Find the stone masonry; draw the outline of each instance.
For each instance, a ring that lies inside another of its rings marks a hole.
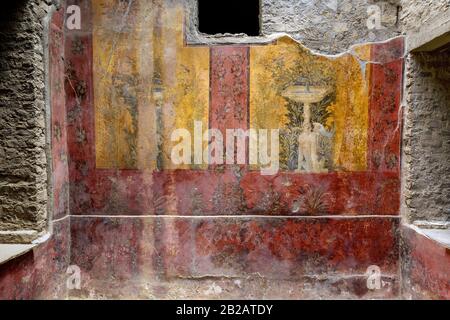
[[[410,220],[427,220],[431,219],[444,220],[449,219],[450,209],[450,162],[448,158],[450,151],[450,94],[448,87],[450,80],[450,51],[431,53],[421,52],[412,54],[408,57],[407,68],[406,101],[404,143],[404,195],[406,207],[405,211],[406,217]]]
[[[406,61],[406,85],[404,95],[404,109],[403,158],[403,214],[409,223],[418,220],[432,220],[445,221],[449,219],[450,213],[450,201],[448,196],[450,191],[450,163],[449,159],[450,149],[450,93],[448,87],[450,79],[450,71],[449,67],[450,53],[448,45],[433,52],[411,52]],[[412,38],[416,39],[419,44],[433,39],[420,39],[437,36],[436,31],[449,22],[450,1],[444,0],[429,0],[425,1],[403,0],[400,19],[403,33]],[[418,44],[409,43],[410,47]]]
[[[44,47],[43,38],[44,30],[43,19],[48,14],[52,1],[35,0],[31,1],[20,0],[3,4],[0,14],[0,146],[0,242],[28,242],[44,232],[46,227],[48,199],[47,184],[46,125],[45,85]]]
[[[266,42],[270,38],[280,33],[287,34],[300,42],[307,47],[317,52],[325,54],[339,54],[348,50],[354,45],[368,42],[383,41],[396,36],[401,34],[399,23],[400,0],[379,1],[373,0],[336,0],[332,1],[314,0],[261,0],[260,16],[261,26],[261,36],[249,38],[245,35],[208,35],[197,33],[197,9],[195,0],[188,0],[186,8],[190,12],[186,30],[186,37],[189,43],[247,43]],[[380,16],[380,25],[369,29],[367,25],[368,13],[373,14],[371,10],[379,10]]]

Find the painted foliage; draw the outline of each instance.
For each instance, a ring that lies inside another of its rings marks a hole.
[[[182,31],[183,11],[182,6],[169,6],[164,2],[149,7],[146,0],[132,1],[97,0],[92,2],[93,28],[93,66],[95,104],[96,160],[97,168],[143,169],[172,168],[169,145],[171,133],[174,128],[184,128],[193,132],[194,120],[202,121],[207,128],[209,93],[209,48],[190,48],[183,45],[183,35]]]
[[[72,161],[70,169],[72,209],[79,213],[201,215],[257,214],[270,215],[397,215],[399,206],[400,117],[399,113],[403,56],[403,39],[399,38],[383,43],[357,46],[338,56],[328,56],[316,54],[287,36],[266,44],[238,45],[187,45],[183,39],[184,9],[182,1],[154,1],[151,6],[144,0],[130,1],[96,0],[84,6],[85,14],[91,17],[91,29],[68,38],[66,48],[79,42],[85,47],[83,59],[74,51],[68,59],[73,72],[73,82],[67,85],[69,122],[68,143]],[[226,129],[279,129],[279,170],[268,176],[261,175],[260,166],[249,163],[249,143],[245,144],[245,163],[213,165],[195,161],[193,151],[191,164],[175,164],[170,157],[176,141],[170,140],[174,129],[185,129],[194,143],[198,132],[194,124],[195,120],[200,126],[200,146],[208,151],[208,141],[202,141],[204,130],[217,129],[225,136]],[[75,97],[70,89],[72,85],[83,90],[75,90]],[[77,138],[83,135],[83,144]]]
[[[337,57],[327,57],[315,55],[292,39],[285,37],[270,45],[252,47],[250,68],[251,72],[250,91],[251,96],[250,113],[252,127],[263,128],[281,128],[281,165],[283,169],[301,172],[360,171],[367,169],[367,141],[370,68],[366,68],[367,61],[362,60],[370,54],[370,46],[357,48],[359,54],[347,54]],[[302,146],[309,138],[317,139],[316,152],[317,164],[309,164],[311,155],[302,154]],[[304,158],[299,160],[299,153]]]

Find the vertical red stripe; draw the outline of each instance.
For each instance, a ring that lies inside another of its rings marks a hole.
[[[212,129],[218,129],[223,133],[225,143],[226,129],[240,129],[247,130],[249,121],[248,107],[249,103],[249,47],[225,46],[211,47],[210,78],[210,90],[211,94],[210,106],[209,127]]]
[[[401,114],[400,113],[403,63],[404,43],[403,38],[398,38],[386,43],[373,45],[371,61],[372,61],[370,108],[369,112],[370,116],[368,150],[368,165],[369,171],[393,171],[399,172],[400,166]]]

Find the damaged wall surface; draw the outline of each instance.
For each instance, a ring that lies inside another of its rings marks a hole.
[[[81,2],[85,21],[81,30],[66,33],[66,57],[67,69],[66,92],[70,193],[72,244],[71,261],[80,267],[88,284],[80,291],[72,292],[76,297],[166,297],[175,295],[218,298],[224,290],[218,282],[235,292],[240,288],[225,279],[232,278],[248,293],[254,283],[282,281],[295,290],[290,297],[396,297],[399,293],[398,252],[400,189],[400,145],[399,116],[404,48],[402,37],[378,44],[355,46],[347,53],[333,57],[316,55],[289,37],[282,37],[269,42],[244,45],[186,45],[182,28],[186,12],[182,1],[161,1],[149,6],[147,1],[119,2],[108,0]],[[260,164],[174,163],[172,153],[175,144],[171,137],[174,129],[185,129],[194,140],[196,135],[195,120],[204,129],[217,129],[225,137],[225,129],[280,129],[280,171],[262,176]],[[380,267],[386,286],[378,291],[371,291],[364,285],[367,268],[375,263]],[[205,277],[214,277],[215,290],[208,289]],[[280,290],[271,289],[257,294],[262,298]],[[175,280],[187,283],[182,293],[179,286]],[[325,283],[314,283],[319,276]],[[317,290],[308,290],[312,283]]]
[[[50,1],[31,0],[16,8],[22,15],[6,14],[20,22],[0,34],[2,63],[0,125],[0,153],[0,231],[28,228],[43,233],[50,218],[54,231],[49,241],[23,256],[0,266],[0,298],[44,298],[275,299],[297,299],[448,298],[449,279],[445,273],[448,250],[402,226],[402,216],[409,222],[433,219],[443,221],[448,218],[449,132],[448,51],[410,54],[405,62],[405,37],[399,36],[417,25],[419,7],[427,21],[449,7],[442,1],[430,1],[426,7],[411,1],[305,1],[261,1],[261,36],[199,34],[196,0],[66,0],[53,16],[48,27],[48,42],[42,42],[42,34],[47,32],[41,19],[50,11]],[[239,150],[232,150],[233,164],[226,162],[226,129],[269,130],[269,151],[277,150],[271,144],[270,130],[279,130],[279,170],[262,175],[263,163],[250,163],[251,141],[244,143],[245,162],[237,163]],[[180,140],[172,139],[174,129],[183,129],[190,139],[188,163],[174,163],[173,150]],[[81,29],[64,28],[67,6],[81,7]],[[66,269],[70,264],[81,270],[81,289],[66,288]],[[368,273],[378,270],[384,286],[372,290],[367,284]],[[32,238],[0,235],[0,242],[29,242]],[[367,25],[368,14],[382,13],[372,29]],[[214,142],[221,133],[224,145],[214,144],[208,129],[217,129]],[[51,106],[51,120],[46,123],[45,97]],[[43,53],[48,45],[48,81]],[[46,138],[51,144],[51,157],[46,158]],[[403,152],[401,148],[403,114],[405,118]],[[204,159],[221,159],[224,163],[207,163]],[[406,106],[401,107],[404,80]],[[200,162],[196,157],[195,147],[202,150]],[[20,65],[13,55],[23,56]],[[422,279],[421,274],[429,270],[429,275]],[[47,178],[47,165],[53,169]]]
[[[450,3],[446,0],[424,0],[420,1],[412,0],[401,0],[402,10],[400,15],[402,31],[406,33],[411,33],[419,31],[424,25],[427,25],[432,23],[436,17],[444,16],[444,14],[448,11],[450,7]]]
[[[0,242],[28,242],[36,238],[46,230],[48,198],[47,185],[46,124],[45,84],[44,45],[44,27],[43,20],[50,11],[49,1],[20,1],[13,4],[6,4],[1,12],[0,23],[1,28],[0,39],[0,53],[1,57],[0,74],[0,89],[1,93],[0,114]]]
[[[445,222],[450,218],[449,183],[450,170],[449,166],[450,142],[449,134],[450,126],[449,118],[450,106],[448,85],[449,81],[449,47],[445,43],[445,35],[440,37],[440,32],[450,28],[450,3],[444,0],[430,1],[412,1],[406,0],[402,2],[403,7],[401,18],[403,32],[415,39],[409,49],[418,49],[409,54],[406,63],[405,107],[403,173],[403,210],[405,218],[410,222],[427,220]],[[432,43],[432,37],[441,38],[431,46],[424,46],[426,39]],[[423,47],[416,48],[417,44]]]
[[[279,33],[287,34],[312,50],[328,54],[336,54],[344,52],[354,45],[369,42],[383,41],[401,34],[399,23],[400,0],[379,1],[373,0],[348,0],[332,1],[310,0],[261,0],[260,16],[261,30],[261,37],[248,37],[244,35],[207,35],[198,33],[197,0],[187,0],[186,5],[188,16],[186,31],[186,40],[190,43],[250,43],[265,42],[270,37]],[[376,18],[368,23],[368,15],[372,15]]]
[[[400,35],[398,20],[400,1],[396,0],[383,1],[361,0],[326,1],[284,0],[280,1],[262,0],[262,34],[267,35],[278,32],[286,32],[309,48],[326,53],[340,53],[345,51],[353,45],[369,42],[382,41]],[[368,14],[376,12],[378,9],[381,14],[380,24],[372,28],[368,28],[367,20]]]
[[[65,119],[64,70],[63,58],[64,54],[64,38],[63,34],[64,8],[53,14],[55,8],[50,1],[11,1],[0,14],[4,34],[0,32],[2,55],[1,63],[0,148],[0,230],[6,230],[0,236],[1,249],[22,242],[29,243],[42,233],[46,235],[38,240],[45,243],[37,244],[30,250],[6,262],[1,261],[0,270],[0,299],[67,299],[66,272],[70,262],[70,221],[68,207],[68,191],[61,182],[67,175],[67,159],[64,155],[65,130],[58,130],[58,123]],[[26,234],[13,232],[29,228],[35,232]],[[45,121],[50,112],[53,125],[50,130],[50,121]],[[52,158],[51,179],[47,176]],[[44,53],[49,51],[48,62]],[[51,106],[51,113],[45,106]],[[46,151],[51,152],[47,157]]]
[[[410,221],[419,220],[436,220],[445,221],[450,218],[450,166],[449,156],[450,152],[450,93],[448,89],[450,78],[450,51],[428,53],[422,52],[409,54],[406,75],[407,83],[406,96],[407,108],[405,112],[404,153],[405,169],[404,167],[405,183],[404,195],[406,203],[405,214]]]

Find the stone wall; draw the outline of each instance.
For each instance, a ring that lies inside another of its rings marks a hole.
[[[193,43],[245,43],[266,42],[278,33],[286,33],[307,47],[318,52],[328,54],[335,54],[344,52],[354,45],[369,42],[382,41],[400,35],[400,28],[398,22],[400,7],[400,0],[379,1],[375,0],[337,0],[333,1],[315,0],[261,0],[261,36],[248,38],[244,35],[209,35],[199,34],[197,30],[198,21],[197,19],[196,0],[188,0],[189,19],[187,21],[187,41]],[[369,17],[370,7],[375,5],[380,9],[380,23],[379,27],[368,29],[367,22]]]
[[[43,41],[44,27],[43,20],[49,12],[51,5],[51,1],[36,0],[30,1],[21,0],[3,4],[0,14],[0,97],[0,232],[0,241],[5,242],[13,241],[27,242],[35,238],[46,229],[48,197],[47,186],[46,123],[44,45]]]
[[[2,241],[28,241],[44,230],[46,226],[48,200],[47,189],[47,159],[45,149],[46,142],[45,79],[43,31],[44,27],[42,21],[49,11],[52,1],[37,0],[29,1],[22,0],[6,6],[2,12],[1,27],[1,52],[2,62],[0,70],[2,98],[0,108],[0,139],[0,228]],[[313,49],[330,53],[343,51],[353,44],[371,40],[383,40],[398,34],[397,21],[397,1],[378,2],[383,10],[383,29],[370,31],[366,26],[367,7],[374,2],[337,1],[335,6],[319,1],[297,1],[288,4],[283,1],[272,1],[264,0],[261,7],[262,13],[262,35],[268,35],[279,32],[286,32]],[[28,230],[31,232],[16,234],[21,230]],[[334,26],[330,31],[330,25]]]
[[[430,53],[421,52],[409,55],[407,62],[406,87],[406,101],[404,135],[404,180],[405,216],[410,220],[427,220],[432,219],[443,220],[448,219],[450,207],[450,163],[449,159],[450,151],[450,93],[448,86],[450,79],[450,51]]]
[[[46,171],[46,162],[44,149],[45,143],[44,124],[36,130],[34,122],[45,116],[44,103],[44,79],[42,53],[47,47],[41,47],[41,35],[47,33],[47,28],[43,29],[40,18],[50,8],[42,1],[28,1],[26,7],[23,1],[19,1],[21,8],[16,17],[10,16],[11,21],[18,20],[24,25],[22,30],[17,25],[11,26],[24,31],[8,38],[11,46],[16,39],[17,46],[13,46],[13,51],[8,53],[8,58],[0,59],[4,64],[10,62],[15,68],[17,86],[27,79],[31,84],[28,90],[33,90],[29,96],[17,89],[18,98],[12,99],[6,90],[1,92],[2,100],[0,111],[0,137],[14,139],[20,144],[17,151],[25,152],[23,158],[17,157],[10,164],[27,169],[11,185],[11,189],[18,185],[31,186],[42,190],[40,194],[27,194],[16,188],[16,199],[21,200],[29,196],[28,202],[38,202],[42,209],[42,214],[37,212],[32,214],[29,220],[13,220],[19,228],[26,223],[37,230],[45,230],[45,219],[53,219],[50,238],[19,257],[0,263],[0,300],[11,299],[62,299],[67,298],[66,273],[70,260],[70,218],[67,204],[68,196],[66,185],[67,175],[65,128],[65,107],[63,90],[64,86],[64,54],[63,25],[64,9],[57,10],[48,26],[48,45],[50,54],[45,92],[49,93],[48,98],[51,102],[52,142],[52,192],[54,201],[48,201],[46,197],[46,176],[36,178],[32,173],[37,170]],[[28,131],[39,131],[40,135],[28,135],[29,141],[34,144],[40,143],[38,148],[21,147],[25,138],[18,134],[13,134],[13,129],[22,130],[23,123],[28,124]],[[2,111],[11,109],[16,111],[16,117],[2,118]],[[45,218],[47,201],[53,203],[53,212]],[[12,241],[27,240],[16,237],[0,238],[0,243],[7,240]],[[5,194],[0,193],[0,205],[8,204]],[[6,120],[12,136],[4,135],[5,121]],[[21,38],[26,36],[35,40],[33,45]],[[0,175],[0,181],[5,185],[11,182]],[[20,10],[29,13],[27,17],[19,16]],[[14,90],[16,82],[11,82],[9,87]],[[2,72],[2,81],[9,81],[4,77],[4,66]],[[4,144],[1,143],[6,140],[0,140],[0,149]],[[4,106],[3,101],[9,101]],[[0,225],[4,224],[2,218]],[[43,7],[37,6],[38,2]]]
[[[447,220],[450,213],[450,201],[448,197],[450,190],[449,178],[450,174],[449,156],[450,152],[450,93],[448,89],[448,84],[450,77],[449,61],[450,53],[446,48],[435,49],[446,42],[441,36],[448,28],[450,3],[446,0],[428,0],[424,1],[402,0],[402,9],[400,17],[402,31],[407,37],[409,50],[417,49],[432,50],[434,52],[410,52],[406,61],[406,85],[404,94],[405,114],[404,132],[403,181],[403,213],[408,222],[412,222],[416,220]],[[441,39],[434,42],[437,37]]]
[[[386,1],[362,0],[339,0],[335,1],[311,0],[262,0],[262,31],[264,35],[279,32],[286,32],[310,48],[327,53],[339,53],[344,51],[355,44],[371,41],[383,41],[399,34],[397,20],[399,1],[395,0]],[[381,10],[381,28],[368,29],[367,24],[369,7],[376,4]]]
[[[155,1],[159,8],[144,0],[116,3],[98,0],[80,2],[83,17],[92,17],[92,23],[85,18],[80,31],[66,31],[65,60],[68,67],[66,79],[67,137],[69,157],[71,227],[71,263],[80,267],[83,278],[81,290],[71,292],[69,297],[84,298],[252,297],[331,298],[390,298],[399,296],[399,184],[400,132],[396,130],[402,78],[403,39],[357,47],[354,54],[333,58],[313,54],[296,42],[284,37],[269,45],[249,45],[189,46],[183,40],[183,1]],[[224,133],[225,129],[271,128],[290,129],[281,115],[289,108],[281,92],[310,75],[316,87],[331,85],[337,96],[333,113],[336,123],[336,135],[342,134],[341,152],[335,166],[323,169],[285,165],[277,174],[264,176],[247,165],[180,165],[172,162],[170,156],[173,145],[169,140],[174,128],[185,128],[189,133],[195,121]],[[386,285],[375,292],[366,286],[366,272],[370,265],[378,265]]]
[[[29,241],[46,229],[49,205],[54,207],[54,237],[39,249],[0,267],[0,298],[66,297],[64,273],[70,263],[79,265],[83,272],[83,289],[70,295],[77,297],[209,297],[312,298],[364,298],[397,297],[399,293],[399,217],[294,217],[289,218],[267,217],[250,220],[244,217],[226,219],[159,217],[158,202],[168,198],[168,210],[178,202],[165,194],[142,204],[156,205],[154,218],[140,217],[139,205],[144,192],[135,192],[130,186],[141,187],[143,182],[118,171],[113,171],[113,177],[89,175],[91,168],[84,161],[94,144],[81,125],[85,123],[91,125],[90,75],[83,52],[89,50],[90,32],[72,32],[64,43],[61,11],[50,31],[52,75],[51,88],[46,87],[43,19],[50,10],[51,0],[19,0],[0,13],[0,191],[0,241]],[[448,216],[450,132],[448,83],[450,76],[448,52],[410,54],[408,59],[404,141],[404,179],[405,213],[410,220],[427,219],[445,220]],[[242,42],[265,41],[277,32],[285,32],[315,51],[326,53],[341,53],[356,43],[385,40],[413,27],[422,19],[431,21],[434,14],[448,7],[447,1],[403,1],[403,28],[398,24],[399,0],[380,2],[367,0],[337,1],[334,8],[332,1],[282,0],[262,0],[262,36],[257,39],[238,37],[201,37],[190,29],[187,38],[194,42]],[[46,89],[62,94],[51,96],[52,114],[53,187],[54,205],[48,195],[46,145],[50,134],[46,129]],[[364,273],[368,264],[379,264],[390,286],[378,292],[368,292]],[[369,30],[366,25],[368,6],[377,2],[383,9],[383,29]],[[70,213],[68,206],[69,189],[68,160],[72,167],[71,178],[98,179],[90,184],[75,183],[71,185],[72,204]],[[76,83],[75,89],[66,85],[68,97],[64,97],[64,68],[63,57],[75,67],[66,79]],[[392,192],[377,187],[377,203],[392,203]],[[379,66],[379,78],[396,73]],[[263,270],[265,275],[254,280],[247,278],[257,270]],[[312,231],[311,242],[297,235]],[[164,191],[169,195],[175,189],[166,181]],[[338,257],[326,256],[331,242],[336,246],[331,251]],[[232,233],[242,235],[230,242],[228,235]],[[393,95],[400,97],[398,86],[393,86]],[[80,106],[74,95],[83,92]],[[380,97],[388,96],[384,88],[379,88]],[[124,206],[124,199],[131,199],[129,207]],[[126,212],[137,217],[121,217]],[[24,285],[19,279],[32,279]],[[293,279],[291,270],[299,272]],[[383,209],[378,213],[393,214]],[[91,3],[74,0],[70,3]],[[346,277],[357,272],[360,276]],[[99,243],[104,250],[98,253]],[[24,229],[32,232],[19,234]],[[168,175],[168,181],[177,180]],[[397,183],[392,188],[399,190]]]
[[[404,32],[416,32],[420,30],[425,24],[433,23],[435,17],[440,15],[450,8],[450,2],[447,0],[402,0],[401,2],[402,8],[400,17],[402,30]]]

